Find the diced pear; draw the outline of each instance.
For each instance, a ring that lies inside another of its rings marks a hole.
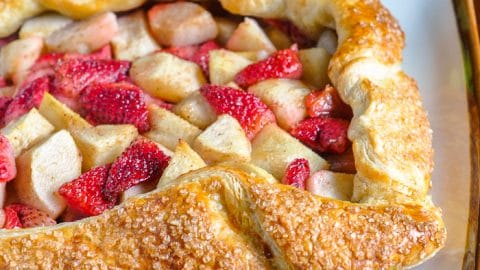
[[[172,46],[183,46],[197,44],[215,38],[218,32],[216,23],[210,13],[200,5],[189,2],[176,2],[165,4],[158,4],[148,11],[148,16],[150,27],[155,38],[161,45]]]
[[[56,13],[48,13],[26,20],[22,26],[19,32],[19,37],[22,39],[34,36],[44,38],[46,37],[55,31],[60,29],[72,22],[72,19]]]
[[[194,125],[201,129],[205,128],[215,121],[217,116],[215,112],[206,99],[202,96],[200,92],[196,91],[184,99],[179,103],[173,107],[173,112],[189,122]]]
[[[289,163],[298,158],[303,158],[308,160],[311,171],[317,171],[323,169],[328,169],[329,166],[327,162],[317,154],[275,124],[270,124],[263,128],[252,141],[252,148],[251,163],[264,169],[271,174],[277,179],[282,179]]]
[[[271,27],[267,29],[266,33],[269,38],[277,49],[280,50],[291,48],[292,42],[289,36],[277,28],[273,27]]]
[[[58,217],[66,207],[66,203],[62,197],[58,194],[58,190],[61,185],[74,179],[81,174],[81,155],[71,135],[65,130],[60,130],[41,144],[34,147],[17,158],[17,176],[13,183],[18,195],[20,202],[37,208],[45,212],[54,219]]]
[[[244,90],[233,81],[230,82],[226,84],[225,85],[225,86],[237,89],[239,89]]]
[[[210,51],[209,58],[209,70],[210,82],[213,84],[223,85],[234,80],[235,75],[253,62],[238,54],[237,53],[222,49]]]
[[[100,125],[98,126],[82,129],[78,129],[72,130],[72,134],[79,149],[82,154],[83,158],[82,170],[87,171],[92,168],[110,163],[114,161],[130,144],[138,135],[137,129],[132,125]]]
[[[299,50],[299,55],[302,65],[303,71],[302,80],[318,88],[323,88],[329,81],[328,74],[327,76],[328,67],[331,56],[325,49],[321,48],[309,48],[311,49]]]
[[[194,150],[199,153],[203,159],[211,163],[215,163],[227,161],[234,161],[247,162],[250,160],[251,150],[251,145],[243,129],[236,119],[228,115],[220,115],[218,119],[196,138],[193,145]]]
[[[240,23],[231,36],[226,45],[227,49],[235,51],[253,51],[264,50],[270,53],[275,51],[277,49],[275,47],[263,30],[254,19],[249,18],[245,18],[244,22]]]
[[[28,70],[35,62],[42,52],[43,48],[43,42],[42,38],[36,37],[31,37],[24,39],[19,39],[11,42],[4,46],[0,50],[0,77],[9,78],[13,78],[15,74],[19,74]]]
[[[334,54],[338,46],[338,39],[337,35],[334,30],[330,29],[325,29],[320,35],[317,45],[317,47],[324,48],[330,55]]]
[[[115,58],[118,59],[132,61],[138,58],[149,54],[159,49],[159,47],[156,42],[150,34],[148,28],[144,11],[140,10],[138,11],[118,18],[118,22],[119,30],[116,36],[111,41]]]
[[[312,193],[320,196],[325,197],[332,198],[340,200],[345,200],[347,201],[351,199],[353,191],[353,183],[354,175],[352,174],[339,173],[333,172],[326,170],[322,170],[315,173],[308,178],[306,182],[306,189]]]
[[[175,149],[174,154],[169,162],[169,164],[164,171],[158,183],[158,187],[165,187],[173,184],[179,176],[186,173],[206,166],[206,165],[202,158],[193,150],[190,147],[184,140],[180,140]]]
[[[118,26],[115,13],[110,12],[99,14],[84,20],[73,22],[51,33],[45,40],[47,47],[50,51],[61,52],[88,53],[99,49],[108,44],[117,33],[118,31]]]
[[[215,17],[214,19],[217,25],[218,30],[218,34],[216,39],[221,45],[225,45],[237,27],[238,23],[230,19],[222,17]]]
[[[142,87],[149,95],[171,102],[178,102],[193,92],[199,89],[202,85],[207,82],[200,67],[193,62],[187,61],[168,53],[156,53],[138,59],[133,62],[130,74],[135,83]]]
[[[180,117],[169,111],[152,104],[148,106],[148,109],[150,114],[151,130],[143,135],[144,136],[167,147],[168,148],[174,150],[180,138],[184,140],[189,144],[192,144],[194,140],[201,132],[201,130]]]
[[[26,114],[15,120],[11,122],[6,126],[0,130],[0,133],[6,137],[9,141],[13,148],[15,157],[18,157],[23,151],[27,150],[34,145],[39,142],[46,138],[48,135],[54,131],[54,127],[39,113],[37,109],[33,108]]]
[[[59,101],[54,97],[48,93],[45,93],[39,108],[39,112],[54,126],[56,130],[66,129],[70,131],[74,129],[79,129],[93,127],[89,123],[78,114],[65,105]]]
[[[269,56],[270,54],[270,53],[264,50],[261,50],[257,51],[241,51],[235,52],[238,54],[246,58],[251,61],[255,62],[263,60]]]
[[[124,191],[120,196],[120,202],[123,202],[132,197],[134,197],[151,191],[155,189],[157,185],[157,182],[153,181],[149,181],[140,183]]]
[[[295,126],[299,122],[306,118],[307,114],[305,104],[305,97],[311,92],[309,88],[300,81],[287,79],[270,79],[268,80],[262,81],[250,87],[248,91],[257,96],[274,112],[279,126],[284,129],[289,130]]]

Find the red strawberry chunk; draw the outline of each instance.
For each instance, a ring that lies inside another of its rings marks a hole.
[[[275,122],[275,117],[272,111],[257,97],[250,93],[237,89],[225,86],[211,85],[204,85],[200,90],[202,94],[213,108],[218,115],[227,114],[237,119],[244,130],[248,138],[251,139],[267,124]]]
[[[84,173],[72,181],[64,184],[59,188],[59,193],[66,201],[69,207],[78,212],[84,215],[91,216],[100,214],[106,210],[112,208],[115,204],[117,200],[106,200],[103,195],[103,191],[108,175],[110,164],[101,166],[92,169]]]
[[[356,174],[356,170],[354,157],[353,152],[351,147],[341,154],[331,154],[323,155],[323,156],[327,161],[330,166],[329,170],[335,172],[345,173],[352,174]]]
[[[106,83],[117,82],[125,80],[128,76],[127,74],[130,67],[130,62],[125,61],[98,59],[90,59],[74,58],[61,61],[55,66],[55,77],[54,81],[55,91],[69,97],[76,97],[84,88],[93,83]]]
[[[30,206],[22,204],[11,204],[5,208],[13,209],[17,214],[23,228],[28,228],[44,226],[51,226],[56,224],[56,221],[53,219],[46,213],[40,210]]]
[[[8,86],[8,83],[5,78],[0,76],[0,87],[3,87]]]
[[[123,83],[92,84],[83,91],[80,97],[80,102],[81,110],[86,119],[95,125],[100,124],[134,124],[141,133],[148,131],[150,127],[148,117],[148,111],[142,90],[133,84]]]
[[[303,143],[319,153],[330,153],[339,154],[344,152],[350,145],[347,135],[349,121],[343,119],[324,117],[319,117],[317,118],[309,118],[299,123],[291,132],[291,134]]]
[[[191,60],[199,65],[202,69],[204,73],[208,78],[209,74],[209,52],[212,50],[218,49],[221,47],[214,41],[208,41],[200,45],[200,46],[198,50]]]
[[[164,52],[172,54],[182,59],[191,61],[191,60],[197,52],[199,48],[197,45],[192,45],[188,46],[176,47],[171,47],[159,50],[161,51],[159,52]]]
[[[351,107],[344,103],[341,99],[337,91],[332,86],[328,85],[323,90],[319,91],[315,91],[306,96],[305,103],[307,110],[308,115],[311,117],[328,116],[341,118],[346,119],[350,119],[353,117],[353,113]]]
[[[289,36],[293,43],[297,43],[300,48],[307,48],[315,46],[315,41],[311,39],[290,21],[286,20],[274,19],[266,19],[265,21],[267,24],[272,26],[278,29],[284,33],[288,36]]]
[[[15,178],[17,172],[15,162],[14,150],[7,138],[0,134],[0,182],[7,182]]]
[[[3,119],[3,123],[4,125],[28,112],[34,107],[39,106],[43,98],[45,92],[49,90],[51,81],[49,77],[41,77],[29,82],[27,81],[23,83],[18,92],[13,99],[8,105],[5,111]]]
[[[15,211],[12,207],[6,206],[4,209],[5,218],[5,222],[3,226],[4,230],[5,229],[22,228],[22,224],[18,215],[17,211]]]
[[[141,138],[133,142],[112,165],[105,185],[104,196],[109,200],[115,200],[120,194],[122,192],[139,183],[147,181],[158,181],[164,170],[168,164],[170,157],[164,154],[154,142]]]
[[[310,169],[308,160],[302,158],[298,158],[290,162],[287,167],[282,182],[287,185],[291,185],[301,189],[305,189],[305,184],[310,175]]]
[[[264,60],[251,64],[245,68],[236,75],[234,80],[241,88],[246,88],[263,80],[277,78],[282,78],[297,79],[301,77],[302,73],[302,65],[298,56],[298,50],[295,44],[289,49],[281,50],[274,53]]]
[[[14,98],[10,97],[3,96],[1,97],[0,98],[0,119],[3,119],[6,111],[9,105],[13,99]]]

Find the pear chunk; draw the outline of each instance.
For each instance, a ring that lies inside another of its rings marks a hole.
[[[234,80],[235,75],[253,62],[242,56],[238,54],[224,49],[210,51],[209,58],[209,72],[210,82],[213,84],[223,85]]]
[[[230,19],[222,17],[216,17],[214,19],[217,25],[218,30],[218,34],[216,38],[217,42],[218,42],[222,45],[225,45],[237,27],[238,23]]]
[[[180,138],[184,140],[189,144],[192,144],[194,140],[201,132],[201,130],[173,113],[167,110],[154,105],[149,105],[148,108],[150,114],[151,130],[143,135],[154,141],[163,145],[172,150],[175,148]]]
[[[275,114],[279,126],[284,129],[289,130],[302,120],[307,117],[307,113],[305,105],[305,97],[311,92],[309,88],[300,81],[287,79],[270,79],[268,80],[262,81],[252,86],[248,90],[249,92],[259,97]]]
[[[251,149],[251,145],[243,129],[236,119],[228,115],[220,115],[217,120],[195,139],[193,147],[206,161],[213,163],[228,161],[233,161],[248,162],[250,159]]]
[[[114,161],[130,144],[138,135],[137,129],[132,125],[101,125],[83,129],[72,130],[72,134],[79,149],[82,154],[83,158],[82,170],[86,171],[92,168],[110,163]]]
[[[157,53],[137,59],[133,62],[130,74],[135,83],[152,96],[174,103],[178,102],[193,92],[199,89],[206,81],[201,68],[195,63],[181,59],[169,53]]]
[[[309,49],[299,50],[299,57],[301,61],[303,70],[302,78],[301,79],[319,89],[324,88],[327,83],[329,83],[329,79],[327,74],[328,70],[328,67],[331,56],[325,49],[321,48],[311,48]]]
[[[347,201],[351,199],[353,192],[353,183],[354,175],[352,174],[338,173],[326,170],[321,170],[311,175],[307,180],[306,185],[306,189],[310,192],[317,195],[324,197],[332,198],[340,200],[345,200]]]
[[[174,154],[169,163],[169,164],[164,171],[160,179],[157,187],[159,188],[168,186],[173,184],[179,176],[186,173],[206,166],[206,165],[202,158],[193,150],[190,147],[184,140],[180,140],[175,149]]]
[[[189,2],[173,2],[175,3],[159,4],[156,5],[148,11],[148,16],[150,27],[156,40],[162,45],[171,46],[184,46],[198,44],[216,37],[218,32],[216,23],[210,13],[200,5]]]
[[[329,166],[327,162],[317,154],[275,124],[270,124],[263,128],[256,136],[252,142],[252,148],[251,163],[264,169],[278,179],[282,179],[289,163],[298,158],[303,158],[309,161],[310,170],[314,172],[323,169],[328,169]]]
[[[231,36],[226,45],[227,49],[235,51],[257,51],[264,50],[270,53],[274,52],[276,49],[275,47],[266,34],[263,30],[255,20],[250,18],[245,18],[244,22],[240,23]]]
[[[54,131],[54,127],[39,113],[37,109],[33,108],[26,114],[17,119],[10,123],[5,127],[0,130],[0,133],[6,137],[9,141],[13,148],[15,157],[17,157],[24,151],[28,149],[45,138]]]
[[[0,77],[9,78],[14,78],[17,74],[21,74],[29,69],[35,62],[42,52],[43,46],[43,40],[38,37],[32,37],[24,39],[19,39],[11,42],[4,46],[0,50]]]
[[[112,40],[111,42],[114,54],[116,59],[132,61],[138,58],[151,53],[159,49],[159,47],[149,32],[144,12],[140,10],[131,14],[120,17],[118,21],[119,30],[116,36]]]
[[[78,114],[70,109],[69,107],[59,101],[54,97],[48,93],[45,93],[41,103],[39,107],[39,112],[54,126],[56,130],[66,129],[70,131],[74,129],[79,129],[92,127],[92,125],[90,124]]]
[[[13,183],[20,202],[37,208],[45,212],[54,219],[58,217],[66,207],[66,202],[57,192],[61,185],[74,179],[81,174],[81,156],[71,135],[65,130],[61,130],[54,134],[41,144],[34,147],[17,158],[17,176]]]
[[[216,120],[217,117],[215,112],[206,99],[201,95],[199,91],[196,91],[184,99],[173,107],[173,112],[189,122],[194,125],[200,128],[200,129],[204,129]]]
[[[22,39],[35,36],[36,37],[44,38],[48,36],[48,35],[72,22],[72,19],[59,14],[53,13],[48,13],[32,18],[31,18],[24,22],[19,32],[19,37]]]

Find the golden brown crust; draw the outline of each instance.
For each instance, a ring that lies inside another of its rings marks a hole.
[[[0,38],[5,37],[13,33],[20,27],[24,20],[36,15],[43,11],[45,9],[35,0],[4,0],[0,2]]]

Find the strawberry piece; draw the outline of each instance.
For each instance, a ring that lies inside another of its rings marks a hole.
[[[4,87],[8,86],[8,83],[5,78],[0,76],[0,87]]]
[[[274,53],[264,60],[251,64],[237,74],[234,79],[239,86],[243,88],[247,88],[252,85],[267,79],[280,78],[299,79],[302,74],[302,65],[298,56],[298,50],[296,45],[294,45],[289,49],[281,50]]]
[[[4,208],[6,209],[8,208],[14,210],[17,214],[23,229],[24,228],[28,228],[44,226],[51,226],[56,224],[56,221],[53,219],[46,213],[40,210],[30,206],[22,204],[11,204]]]
[[[55,78],[54,80],[55,92],[61,93],[68,97],[75,97],[86,87],[92,83],[106,83],[117,82],[125,80],[128,76],[127,74],[130,67],[130,62],[126,61],[96,59],[68,58],[58,63],[55,67]]]
[[[356,170],[354,157],[353,152],[351,147],[344,152],[345,153],[339,154],[331,154],[323,155],[323,156],[327,161],[330,165],[329,170],[335,172],[345,173],[352,174],[356,174]]]
[[[248,138],[251,139],[267,124],[276,122],[274,114],[259,98],[250,93],[237,89],[225,86],[209,85],[204,85],[200,90],[202,94],[213,108],[218,115],[227,114],[237,119],[244,130]]]
[[[112,208],[116,202],[115,200],[106,200],[103,195],[103,189],[107,180],[110,164],[101,166],[92,169],[84,173],[72,181],[64,184],[59,188],[59,193],[66,201],[69,207],[78,212],[84,215],[91,216],[100,214],[106,210]]]
[[[7,182],[15,178],[17,172],[15,162],[14,150],[12,145],[10,143],[7,138],[0,134],[0,182]]]
[[[148,112],[143,93],[140,88],[132,84],[122,82],[120,83],[98,84],[92,84],[84,90],[80,96],[80,102],[81,110],[86,119],[95,125],[100,124],[134,124],[141,133],[148,131],[150,127],[148,117]]]
[[[290,162],[287,167],[282,182],[287,185],[291,185],[301,189],[305,189],[305,184],[310,175],[310,168],[308,160],[302,158],[298,158]]]
[[[197,45],[189,45],[191,46],[172,47],[161,49],[160,52],[164,52],[172,54],[182,59],[191,61],[197,52],[199,48]]]
[[[4,209],[5,218],[5,222],[3,226],[4,230],[5,229],[22,228],[22,224],[18,215],[17,211],[16,211],[12,208],[10,206],[6,206]]]
[[[344,152],[350,145],[347,135],[349,121],[343,119],[324,117],[319,117],[317,118],[311,118],[301,121],[291,132],[291,134],[303,143],[319,153],[330,153],[339,154]]]
[[[213,41],[208,41],[204,43],[200,46],[198,50],[193,56],[191,60],[192,61],[198,64],[202,69],[204,73],[208,78],[209,74],[209,52],[212,50],[219,49],[220,47],[216,42],[212,40]]]
[[[14,98],[10,97],[3,96],[1,97],[0,98],[0,119],[3,119],[6,111],[9,105],[13,99]]]
[[[34,107],[39,106],[43,98],[45,92],[49,90],[51,81],[49,77],[40,77],[30,82],[28,81],[24,82],[20,88],[18,92],[13,99],[8,105],[5,111],[3,119],[3,123],[4,125],[28,112]]]
[[[288,36],[289,36],[293,43],[297,43],[300,48],[305,48],[314,47],[315,45],[315,41],[311,39],[305,34],[289,20],[271,19],[266,19],[265,21],[267,24],[272,26],[276,28],[284,33]]]
[[[351,107],[344,103],[341,99],[338,93],[333,86],[327,85],[323,90],[319,91],[315,91],[306,96],[305,103],[307,110],[308,115],[311,117],[327,116],[341,118],[346,119],[350,119],[353,117],[353,113]]]
[[[160,177],[168,164],[170,157],[164,154],[155,143],[146,139],[138,139],[132,143],[112,165],[105,185],[104,194],[108,200],[116,200],[120,193],[139,183],[147,181],[157,181]]]

